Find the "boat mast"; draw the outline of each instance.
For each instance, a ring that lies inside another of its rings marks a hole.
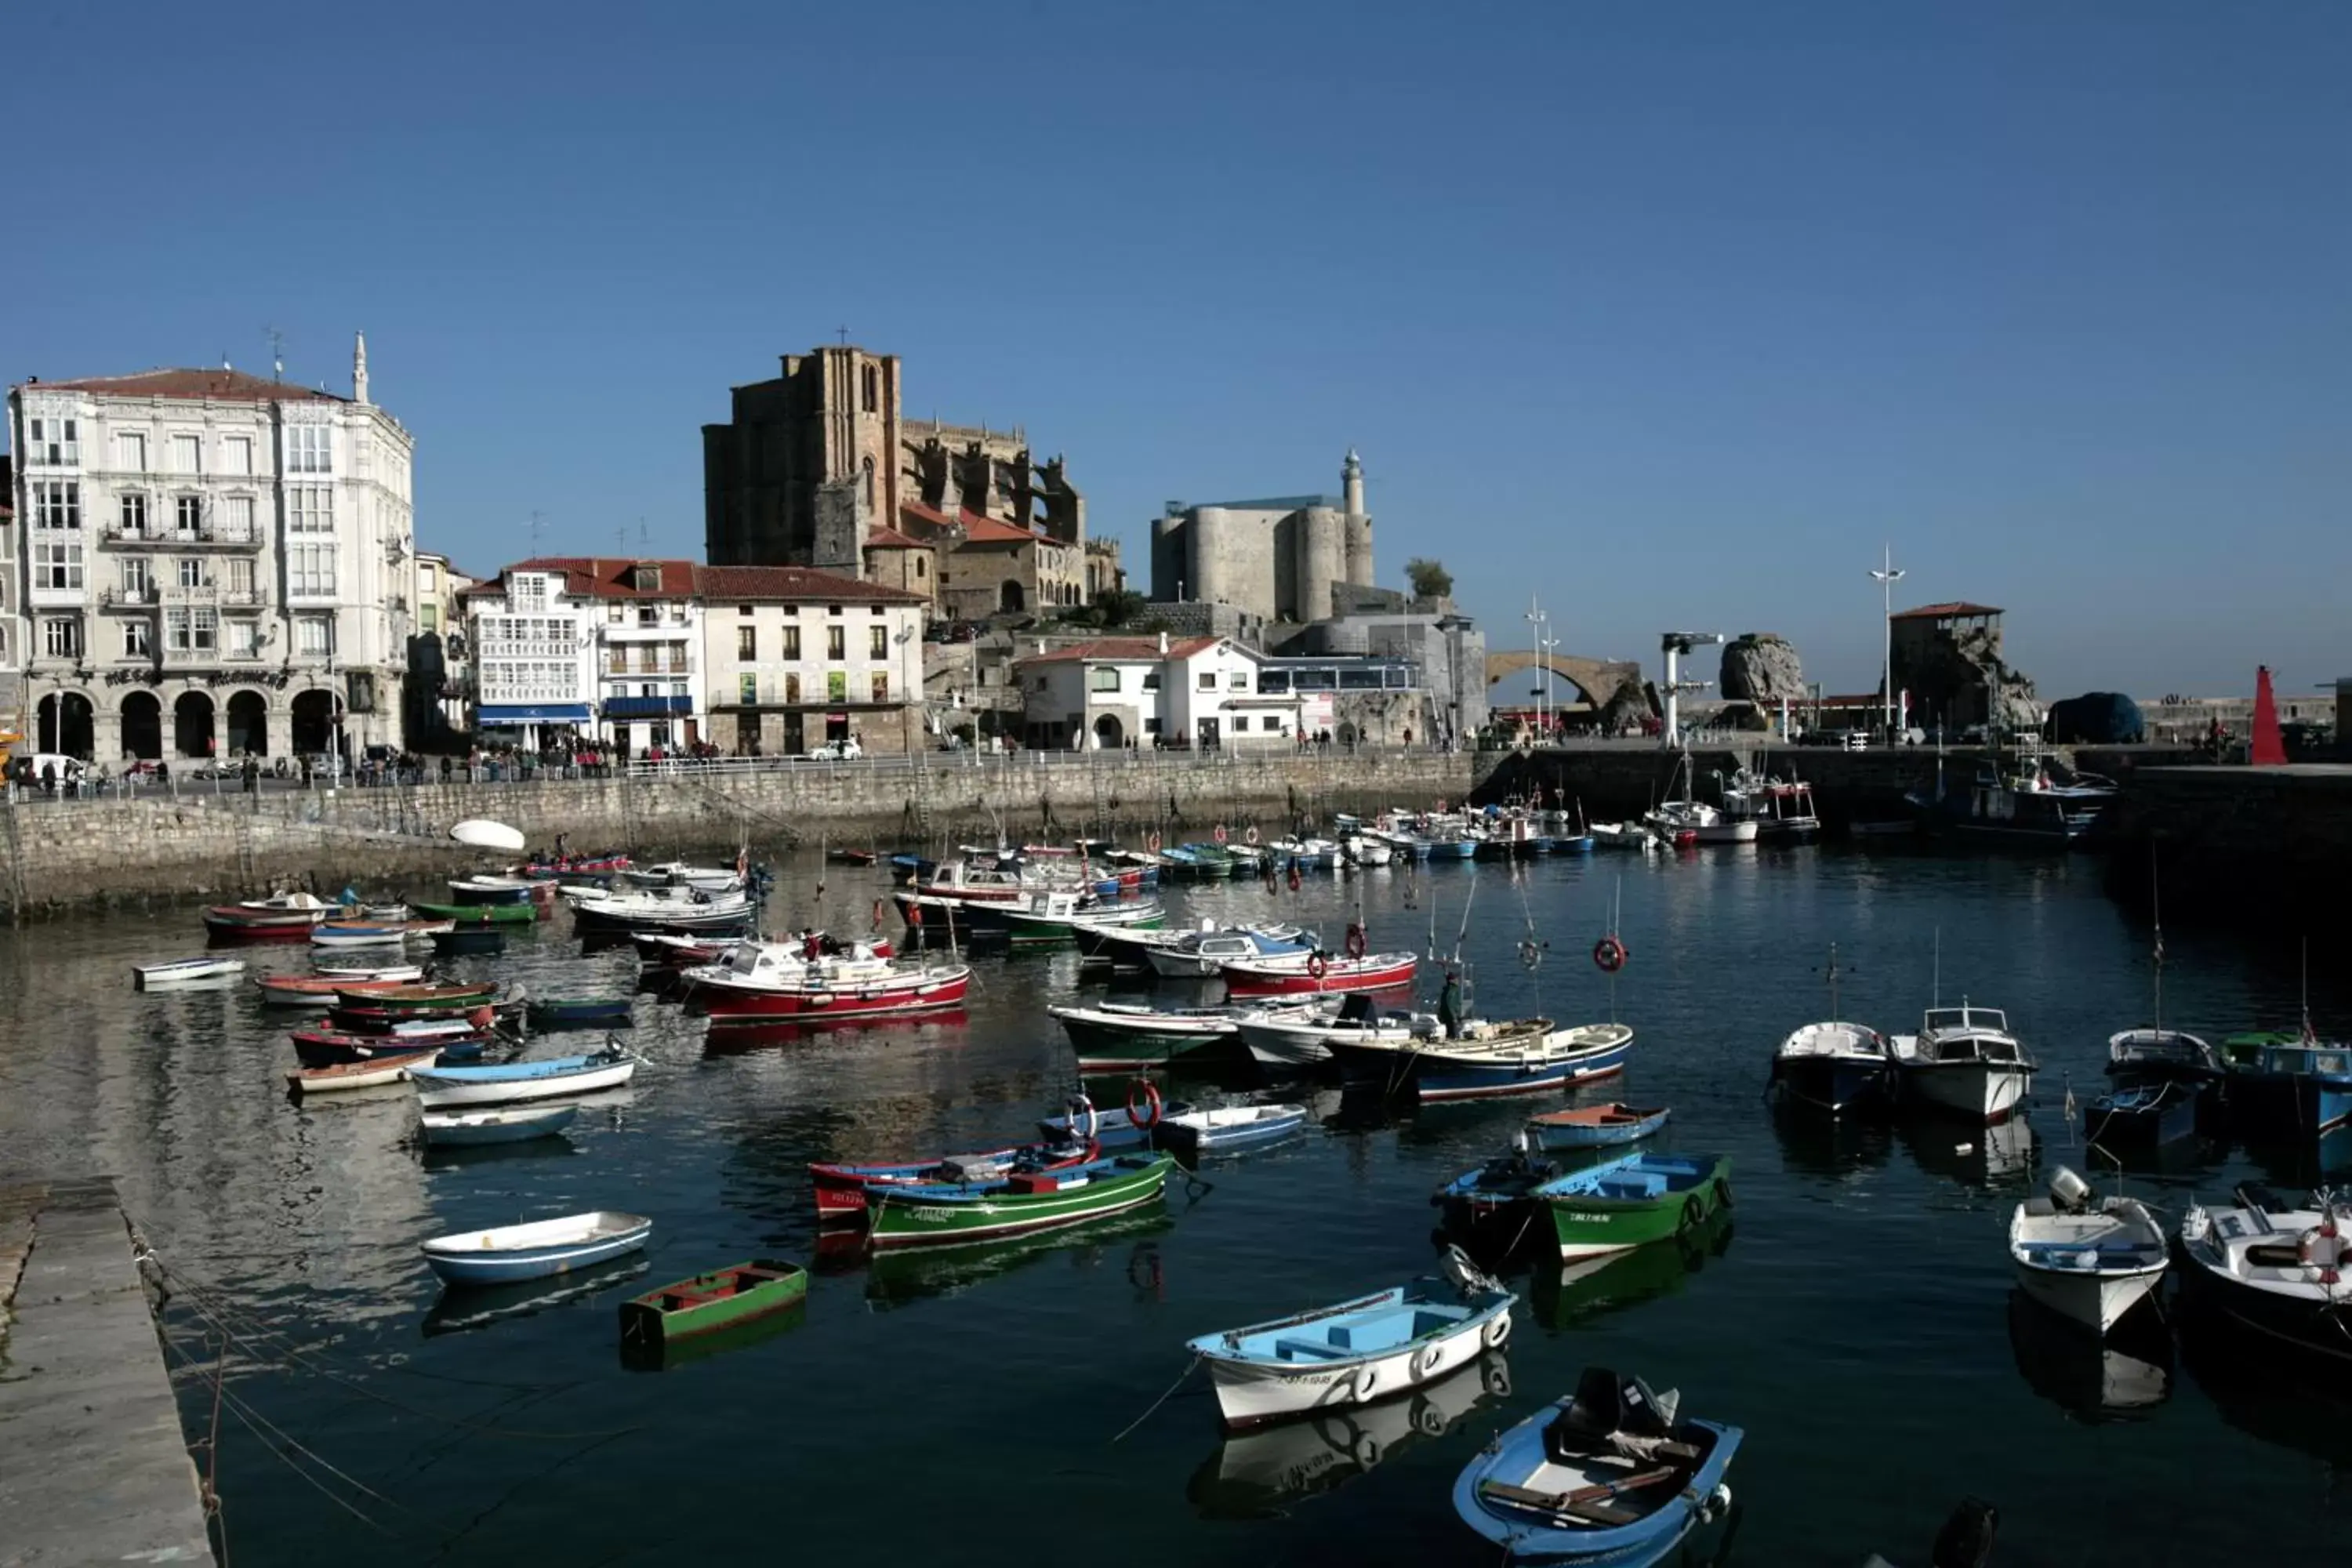
[[[2151,893],[2154,925],[2152,955],[2154,1031],[2161,1038],[2162,975],[2165,960],[2165,951],[2161,929],[2160,889],[2157,887],[2153,843],[2151,846]]]
[[[1833,941],[1830,945],[1826,972],[1831,1001],[1830,1020],[1833,1025],[1839,1018],[1837,979],[1839,972],[1837,959],[1837,945]]]

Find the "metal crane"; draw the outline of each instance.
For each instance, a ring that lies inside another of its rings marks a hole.
[[[1662,647],[1664,658],[1664,679],[1660,688],[1664,705],[1662,743],[1670,749],[1683,743],[1679,724],[1678,698],[1680,692],[1702,690],[1712,683],[1703,679],[1683,679],[1679,674],[1679,662],[1699,646],[1722,644],[1726,639],[1722,633],[1665,632],[1662,637]]]

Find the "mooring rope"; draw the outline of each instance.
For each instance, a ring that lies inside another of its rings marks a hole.
[[[1198,1369],[1204,1358],[1197,1352],[1192,1362],[1176,1381],[1137,1418],[1110,1440],[1112,1445],[1116,1445],[1139,1427],[1161,1407]]]

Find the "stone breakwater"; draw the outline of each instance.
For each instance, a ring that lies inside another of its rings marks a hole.
[[[323,891],[446,876],[482,858],[446,838],[450,824],[481,816],[515,826],[535,847],[564,835],[574,852],[621,847],[642,859],[732,851],[747,840],[755,858],[800,844],[930,846],[1100,835],[1136,844],[1156,831],[1171,842],[1255,826],[1272,837],[1299,819],[1465,798],[1472,782],[1469,756],[1390,751],[1329,754],[1030,753],[1011,758],[893,760],[878,763],[684,767],[646,776],[222,794],[200,788],[178,795],[81,801],[20,798],[0,808],[0,902],[15,919],[92,907],[245,894],[289,884]]]

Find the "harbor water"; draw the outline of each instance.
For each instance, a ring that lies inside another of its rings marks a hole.
[[[1208,1163],[1154,1208],[1060,1234],[929,1255],[820,1251],[806,1163],[961,1152],[1020,1141],[1074,1089],[1070,1049],[1045,1005],[1104,991],[1070,953],[981,957],[969,1011],[946,1020],[711,1046],[704,1022],[645,994],[629,1038],[646,1059],[632,1089],[583,1114],[564,1137],[499,1149],[419,1153],[404,1089],[295,1105],[283,1090],[294,1016],[261,1005],[252,987],[137,994],[128,966],[201,948],[194,909],[60,922],[0,936],[0,1173],[110,1175],[174,1288],[163,1313],[191,1437],[215,1421],[212,1368],[225,1356],[215,1482],[237,1565],[674,1562],[680,1553],[854,1562],[1102,1557],[1124,1563],[1490,1563],[1449,1506],[1452,1479],[1485,1441],[1604,1364],[1682,1391],[1685,1412],[1744,1426],[1730,1517],[1690,1542],[1689,1563],[1924,1563],[1936,1528],[1963,1495],[2000,1508],[1999,1564],[2158,1563],[2333,1560],[2352,1533],[2352,1403],[2191,1335],[2181,1358],[2164,1322],[2106,1352],[2014,1298],[2003,1237],[2010,1211],[2063,1163],[2095,1172],[2062,1108],[2097,1093],[2107,1035],[2148,1020],[2151,936],[2103,898],[2093,860],[1964,858],[1821,849],[1394,868],[1270,893],[1253,882],[1171,890],[1185,916],[1297,919],[1336,941],[1360,906],[1375,948],[1463,949],[1478,1012],[1627,1022],[1637,1031],[1628,1076],[1587,1097],[1673,1107],[1666,1148],[1728,1154],[1737,1201],[1727,1226],[1564,1280],[1554,1263],[1517,1268],[1517,1330],[1487,1363],[1407,1402],[1227,1439],[1184,1340],[1432,1272],[1434,1187],[1507,1147],[1537,1100],[1398,1108],[1235,1073],[1171,1080],[1172,1098],[1304,1100],[1316,1120],[1285,1144]],[[1942,998],[2001,1007],[2043,1068],[2028,1117],[2000,1130],[1910,1119],[1834,1130],[1775,1112],[1762,1093],[1774,1045],[1829,1008],[1822,965],[1835,942],[1843,1016],[1907,1031],[1940,979]],[[653,1218],[643,1259],[542,1286],[445,1294],[417,1254],[426,1237],[599,1207]],[[656,1367],[623,1359],[614,1308],[630,1292],[754,1256],[814,1263],[806,1306]],[[2163,1022],[2214,1037],[2299,1016],[2296,953],[2201,933],[2170,942]],[[558,995],[634,989],[629,950],[585,953],[562,915],[456,968]],[[2309,1185],[2315,1152],[2197,1146],[2126,1183],[2167,1213],[2244,1180]],[[883,878],[805,858],[783,863],[772,922],[863,933]],[[1612,910],[1632,960],[1612,984],[1589,957]],[[2352,1000],[2315,976],[2311,1008],[2326,1032]],[[254,966],[307,968],[307,951],[258,947]],[[536,1055],[597,1039],[576,1033],[533,1042]]]

